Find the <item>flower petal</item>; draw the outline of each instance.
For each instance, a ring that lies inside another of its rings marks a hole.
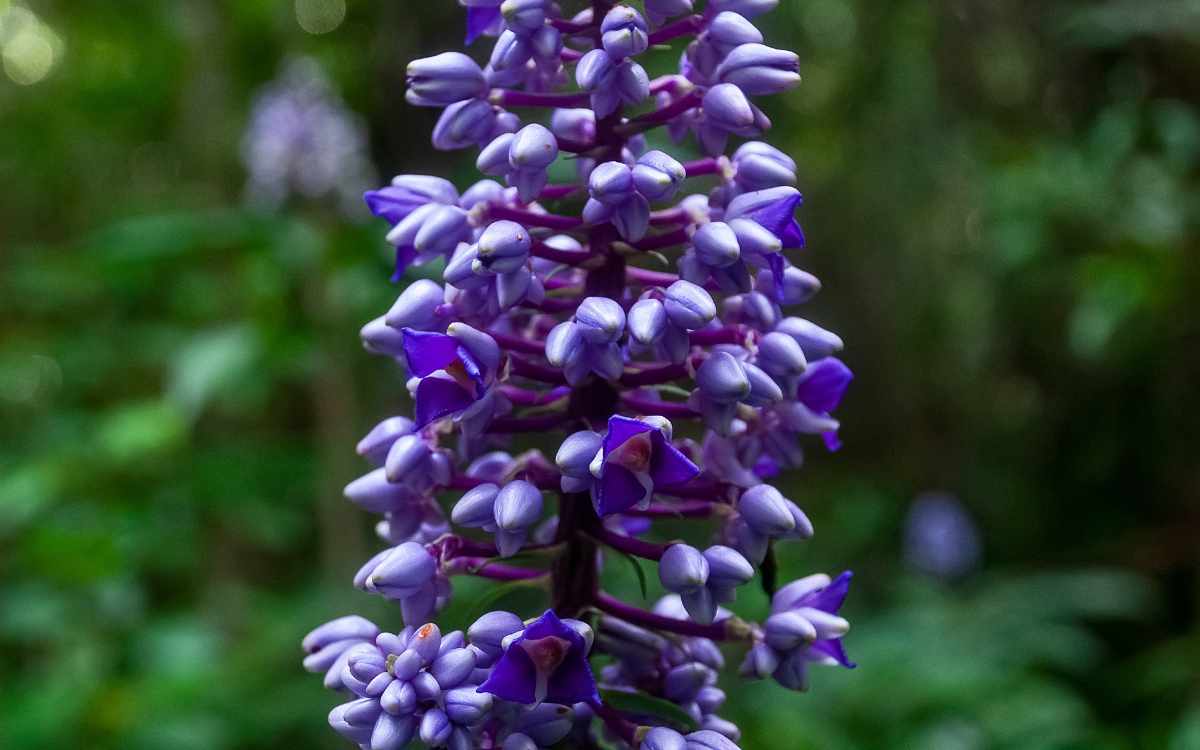
[[[598,482],[595,501],[597,515],[603,516],[627,510],[645,499],[649,493],[647,488],[635,474],[616,464],[609,464],[604,467],[603,475]]]
[[[837,408],[849,384],[853,379],[853,373],[842,361],[834,357],[826,357],[810,364],[797,387],[796,399],[816,413],[829,413]]]
[[[687,482],[699,474],[700,468],[669,442],[661,432],[656,431],[652,436],[653,446],[650,473],[655,486],[669,487]]]
[[[446,369],[459,358],[460,343],[453,337],[441,333],[417,331],[403,328],[405,353],[411,374],[418,377],[425,377],[438,370]]]
[[[490,693],[501,699],[523,704],[531,704],[535,702],[535,688],[537,680],[536,670],[529,656],[514,643],[503,654],[486,681],[479,686],[478,692]]]
[[[455,381],[440,377],[427,377],[421,381],[417,388],[416,396],[415,417],[418,428],[422,428],[434,421],[451,414],[463,411],[474,403],[475,399]]]

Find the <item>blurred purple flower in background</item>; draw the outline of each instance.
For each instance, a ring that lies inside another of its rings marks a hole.
[[[344,104],[318,62],[312,58],[301,57],[286,61],[277,78],[263,87],[254,100],[242,141],[241,156],[248,175],[245,198],[252,205],[275,210],[292,197],[312,201],[324,198],[336,199],[338,209],[348,216],[361,216],[359,201],[362,191],[376,179],[368,156],[365,126]]]
[[[922,572],[936,577],[950,579],[962,577],[978,567],[982,553],[981,542],[975,522],[963,504],[951,494],[930,492],[919,495],[910,507],[905,527],[904,557],[911,566]]]

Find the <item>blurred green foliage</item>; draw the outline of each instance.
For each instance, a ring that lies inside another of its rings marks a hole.
[[[759,685],[734,690],[730,716],[744,727],[748,748],[1200,748],[1200,633],[1197,626],[1200,481],[1193,454],[1200,443],[1200,247],[1200,5],[1190,0],[1067,2],[1015,0],[784,0],[767,28],[768,42],[800,51],[806,84],[771,107],[775,141],[800,161],[810,247],[803,261],[826,285],[810,316],[843,333],[857,378],[844,411],[844,451],[818,455],[787,489],[812,515],[819,535],[782,559],[785,575],[849,567],[859,572],[849,605],[856,672],[819,672],[810,696]],[[471,180],[470,158],[433,153],[426,145],[434,114],[406,107],[401,96],[404,61],[460,43],[462,15],[455,3],[350,2],[342,25],[319,37],[302,32],[290,2],[235,0],[105,1],[24,0],[57,41],[53,68],[32,86],[0,78],[0,719],[0,748],[340,748],[323,717],[334,700],[299,669],[299,637],[315,624],[352,609],[394,624],[394,613],[348,586],[349,574],[372,547],[369,518],[341,502],[338,489],[358,471],[352,440],[405,402],[395,371],[360,352],[354,330],[391,302],[381,231],[310,204],[273,217],[242,210],[237,145],[251,95],[293,51],[317,55],[370,126],[380,173],[435,172]],[[912,495],[934,487],[956,493],[981,523],[985,569],[953,585],[922,579],[901,563],[903,517]],[[445,622],[465,623],[484,588],[466,585]],[[627,565],[612,563],[610,585],[641,597]],[[740,605],[751,615],[766,602],[750,595]]]

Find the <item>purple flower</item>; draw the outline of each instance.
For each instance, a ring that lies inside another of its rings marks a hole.
[[[596,512],[601,516],[621,512],[648,502],[654,491],[684,484],[698,475],[700,469],[671,443],[671,423],[661,418],[653,422],[615,415],[609,419],[607,432],[589,468],[595,480],[592,492]]]
[[[981,545],[976,525],[965,507],[954,496],[942,493],[924,493],[916,498],[909,510],[905,526],[904,555],[907,562],[920,571],[933,576],[949,579],[961,577],[974,569],[978,564],[981,554]]]
[[[450,324],[447,334],[443,334],[404,329],[404,348],[411,375],[420,379],[415,391],[417,427],[423,427],[439,419],[453,417],[470,429],[479,429],[490,420],[497,406],[497,399],[491,388],[500,362],[500,351],[491,337],[461,323]]]
[[[524,704],[547,702],[570,705],[579,702],[600,701],[587,657],[591,644],[591,630],[580,621],[561,621],[552,610],[547,610],[540,618],[524,628],[522,632],[509,642],[488,679],[479,687],[479,691],[490,693],[501,699]]]

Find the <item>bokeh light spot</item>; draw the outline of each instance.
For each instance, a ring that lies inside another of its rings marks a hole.
[[[344,0],[295,0],[295,10],[297,21],[303,30],[312,34],[324,34],[334,30],[340,26],[346,16],[346,6]]]

